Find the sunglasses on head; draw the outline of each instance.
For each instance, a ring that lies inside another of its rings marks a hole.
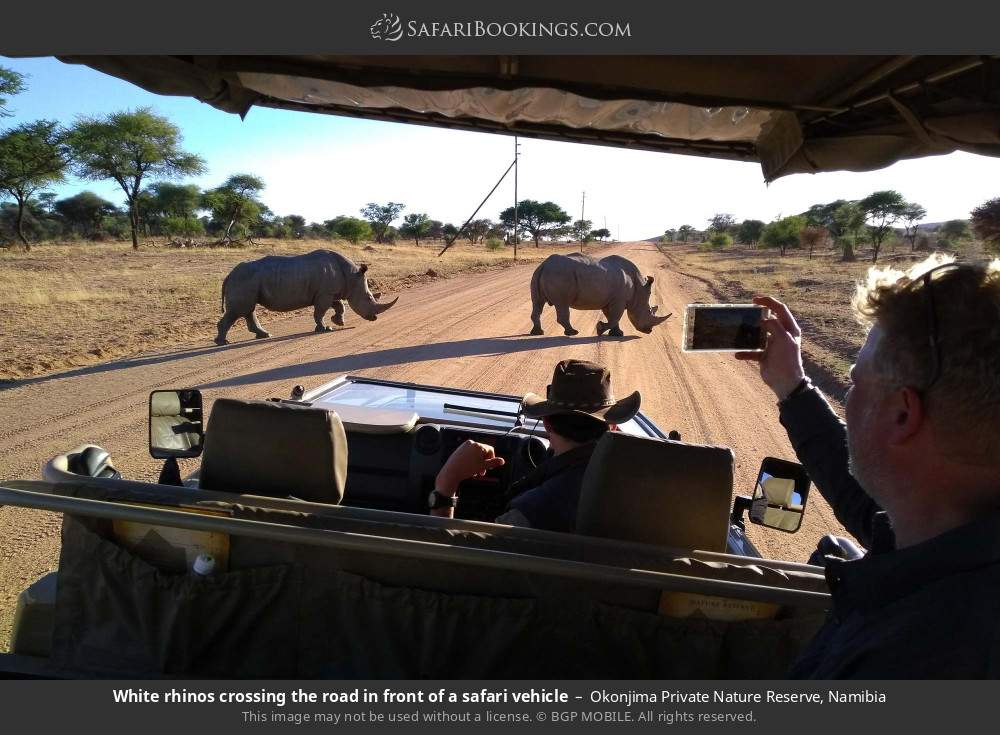
[[[928,338],[932,362],[932,367],[930,380],[922,390],[925,394],[934,386],[940,377],[942,366],[941,352],[938,329],[937,313],[933,289],[933,274],[942,270],[959,267],[959,263],[948,263],[933,267],[924,273],[920,278],[913,281],[913,283],[922,282],[924,292],[926,296],[928,328]]]

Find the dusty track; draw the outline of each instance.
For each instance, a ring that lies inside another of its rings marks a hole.
[[[152,389],[200,386],[208,401],[221,396],[244,398],[285,397],[295,383],[311,388],[339,374],[348,373],[518,394],[545,388],[555,361],[572,356],[610,364],[618,392],[641,390],[643,411],[666,430],[677,428],[685,440],[732,446],[737,458],[736,492],[749,493],[762,456],[793,458],[772,397],[753,368],[724,355],[687,355],[679,351],[683,306],[693,300],[712,301],[704,283],[667,270],[662,256],[649,243],[631,243],[615,248],[656,277],[654,302],[675,316],[651,335],[641,336],[624,323],[625,339],[600,339],[595,336],[596,313],[573,312],[578,337],[564,337],[550,307],[543,316],[544,337],[529,337],[528,267],[458,277],[407,291],[396,308],[373,325],[348,312],[348,328],[324,335],[313,335],[310,313],[265,325],[275,337],[255,342],[239,322],[229,334],[234,344],[218,348],[206,338],[203,343],[20,382],[0,393],[0,478],[39,478],[41,464],[53,455],[87,441],[109,448],[116,466],[129,478],[155,480],[159,465],[148,456],[146,430],[147,395]],[[35,578],[57,565],[60,517],[48,513],[0,507],[0,649],[5,648],[16,594]],[[802,530],[795,535],[751,528],[751,536],[765,555],[805,561],[822,533],[844,533],[826,503],[814,492]],[[182,473],[193,471],[195,463],[182,460]]]

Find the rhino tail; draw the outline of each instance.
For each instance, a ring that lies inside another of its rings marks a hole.
[[[232,274],[231,272],[229,275],[227,275],[223,282],[221,290],[221,311],[224,315],[226,309],[225,304],[226,286]]]
[[[545,301],[541,292],[541,286],[540,282],[543,265],[539,265],[533,273],[530,284],[530,292],[533,305],[544,305]]]

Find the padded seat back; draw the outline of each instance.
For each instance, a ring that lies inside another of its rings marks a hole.
[[[346,434],[337,414],[322,409],[273,402],[220,399],[214,403],[207,430],[199,484],[204,489],[278,497],[294,497],[313,502],[339,504],[343,497],[348,461]]]
[[[578,511],[577,533],[662,546],[725,552],[731,510],[734,464],[733,452],[726,448],[638,437],[618,432],[608,432],[599,441],[585,474]]]

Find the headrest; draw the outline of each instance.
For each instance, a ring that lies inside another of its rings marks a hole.
[[[153,393],[151,400],[151,415],[156,416],[176,416],[181,414],[181,407],[179,395],[175,392],[171,391],[162,391]]]
[[[763,491],[768,503],[772,505],[788,506],[792,504],[792,497],[796,484],[794,479],[786,478],[770,477],[762,483],[763,487]]]
[[[294,497],[313,502],[339,504],[342,498],[347,474],[347,444],[345,432],[338,416],[324,409],[262,401],[219,399],[214,404],[207,429],[199,485],[206,489],[278,497]]]
[[[711,551],[726,551],[732,497],[734,464],[733,452],[727,448],[639,437],[618,432],[606,432],[598,442],[584,477],[577,517],[577,533],[670,547]]]

